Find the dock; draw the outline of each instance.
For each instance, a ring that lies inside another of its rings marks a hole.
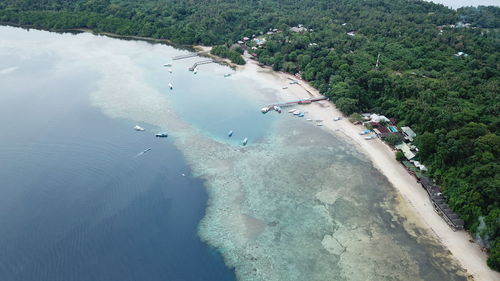
[[[171,59],[173,60],[177,60],[189,58],[198,56],[200,54],[196,53],[191,53],[189,54],[176,56]]]
[[[274,103],[267,106],[271,108],[275,106],[284,107],[292,106],[298,104],[310,104],[314,102],[325,100],[328,100],[328,98],[324,96],[320,96],[322,97],[303,99],[297,100],[279,103]]]
[[[199,61],[194,63],[193,66],[189,68],[189,71],[194,71],[197,66],[205,64],[214,63],[216,62],[212,59],[208,59],[208,60]]]

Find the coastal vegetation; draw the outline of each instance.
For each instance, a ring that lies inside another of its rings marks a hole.
[[[166,39],[179,44],[221,45],[213,48],[212,53],[235,60],[242,59],[238,52],[227,48],[245,36],[263,38],[267,42],[254,50],[256,60],[275,69],[296,74],[309,82],[332,100],[347,116],[360,111],[381,112],[396,119],[399,125],[410,125],[417,134],[418,158],[429,167],[429,173],[443,188],[451,208],[465,220],[467,229],[481,239],[485,246],[490,248],[488,266],[500,271],[500,51],[500,7],[461,8],[455,11],[442,6],[421,1],[383,0],[354,1],[350,0],[260,0],[206,1],[184,0],[5,0],[0,3],[0,22],[51,29],[87,28],[98,31]],[[290,29],[301,24],[304,28]]]
[[[234,63],[238,64],[239,65],[243,65],[246,63],[239,52],[228,47],[223,45],[219,45],[221,46],[216,46],[211,49],[210,53],[216,56],[229,59]],[[243,50],[240,47],[239,50]]]

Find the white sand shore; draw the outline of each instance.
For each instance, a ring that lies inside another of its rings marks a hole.
[[[366,140],[359,133],[365,127],[353,125],[345,118],[339,121],[332,121],[335,117],[343,115],[335,107],[333,103],[327,101],[323,101],[308,105],[299,105],[294,107],[306,112],[308,118],[324,120],[322,128],[334,134],[345,137],[360,148],[369,158],[380,172],[385,175],[406,202],[413,214],[411,216],[416,220],[418,225],[428,230],[448,249],[460,264],[474,280],[494,281],[500,279],[500,273],[491,270],[486,264],[487,256],[476,243],[468,242],[471,238],[467,232],[463,231],[454,232],[433,209],[426,192],[416,180],[400,163],[395,160],[395,153],[379,139]],[[300,81],[300,85],[289,85],[289,78],[298,80],[293,76],[288,74],[275,72],[267,68],[259,67],[255,61],[249,60],[245,66],[238,68],[238,75],[244,75],[263,83],[268,87],[274,87],[279,91],[280,99],[284,101],[320,95],[318,91],[304,81]],[[267,74],[255,75],[258,73],[265,73]],[[288,89],[281,89],[286,85]],[[283,111],[288,112],[288,108]]]

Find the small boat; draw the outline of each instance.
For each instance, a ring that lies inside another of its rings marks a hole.
[[[288,83],[292,85],[294,84],[298,84],[298,81],[294,80],[292,80]]]
[[[299,115],[303,113],[299,111],[295,111],[293,114],[298,116]]]
[[[289,113],[293,113],[297,110],[296,109],[292,109],[287,112]]]
[[[287,86],[283,86],[282,89],[288,89],[288,87]]]
[[[168,137],[168,134],[165,132],[161,132],[163,133],[159,133],[155,134],[156,137],[160,137],[163,138]]]
[[[304,117],[305,116],[304,113],[301,113],[297,116],[300,117]]]
[[[162,66],[166,67],[170,67],[173,65],[169,63],[166,63]]]
[[[193,71],[194,74],[197,74],[197,69],[196,67]]]
[[[261,110],[261,112],[265,114],[266,113],[271,109],[268,107],[263,107]]]
[[[279,113],[281,113],[281,107],[279,106],[273,106],[273,109]]]
[[[230,77],[232,75],[229,73],[225,74],[224,73],[224,77]]]
[[[133,127],[134,130],[139,131],[144,131],[145,129],[137,125]]]
[[[242,144],[245,146],[248,142],[248,138],[247,137],[243,140]]]
[[[365,137],[366,141],[367,140],[375,139],[377,137],[374,135],[369,136]]]
[[[336,121],[342,120],[342,117],[337,117],[332,120]]]
[[[305,120],[309,121],[314,121],[312,119],[308,118],[308,119]]]
[[[168,69],[168,72],[171,73],[172,73],[172,69]]]
[[[233,133],[232,129],[230,132],[229,130],[228,137],[232,137]]]
[[[315,124],[318,126],[324,126],[322,125],[324,124],[320,123]]]
[[[319,120],[315,120],[315,122],[323,122],[323,120],[317,119]]]
[[[365,135],[371,132],[369,131],[371,130],[365,130],[358,133],[361,135]]]
[[[168,85],[171,90],[173,89],[173,86],[170,82]]]

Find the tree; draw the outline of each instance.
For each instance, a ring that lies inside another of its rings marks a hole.
[[[406,159],[404,153],[401,151],[397,151],[395,154],[396,160],[398,161],[402,161]]]
[[[357,107],[357,102],[359,102],[355,99],[342,97],[338,99],[337,98],[336,104],[335,102],[337,108],[339,108],[343,113],[348,115],[351,114],[356,111]]]
[[[397,145],[401,143],[402,143],[402,137],[401,139],[400,135],[394,134],[389,134],[383,138],[384,141],[393,146]]]

